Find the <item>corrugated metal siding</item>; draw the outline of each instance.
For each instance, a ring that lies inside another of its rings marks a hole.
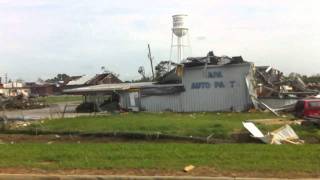
[[[123,108],[127,108],[126,109],[130,106],[130,100],[129,93],[127,92],[122,92],[124,93],[120,93],[120,102],[119,102],[121,107]]]
[[[178,112],[220,111],[228,111],[232,110],[237,111],[241,111],[246,110],[251,103],[245,79],[250,69],[250,64],[240,64],[236,65],[233,65],[209,67],[206,69],[202,68],[193,68],[185,69],[182,81],[186,91],[179,94],[173,95],[154,96],[142,97],[141,102],[142,107],[147,111],[157,112],[167,110],[172,110]],[[211,88],[201,88],[197,89],[191,88],[193,82],[207,82],[211,84]],[[208,72],[221,72],[223,76],[219,77],[211,78],[207,77]],[[223,82],[225,86],[224,88],[214,87],[214,82]],[[230,82],[235,80],[234,87],[231,87]]]
[[[86,96],[86,101],[89,102],[97,103],[99,105],[103,103],[105,101],[109,99],[111,95],[100,94],[98,93],[99,94],[94,94],[90,95],[92,94]]]
[[[185,70],[184,76],[181,82],[185,85],[186,92],[182,94],[183,111],[187,112],[194,111],[228,111],[232,110],[239,111],[245,110],[251,102],[249,98],[248,91],[245,80],[245,75],[249,72],[250,64],[243,64],[239,65],[230,65],[218,67],[208,67],[207,70],[203,68],[197,68],[189,69]],[[209,88],[192,89],[192,83],[196,82],[207,82],[211,84],[211,87]],[[207,77],[208,72],[221,72],[223,76],[219,77],[211,78]],[[225,88],[214,87],[215,82],[223,82]],[[230,80],[235,82],[233,87],[231,87]]]
[[[154,96],[150,96],[142,97],[141,100],[141,106],[144,110],[152,112],[156,112],[169,111],[181,112],[181,98],[180,94],[177,94],[173,95],[168,95]]]

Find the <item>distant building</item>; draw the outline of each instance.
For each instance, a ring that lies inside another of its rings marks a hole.
[[[30,96],[31,93],[30,88],[26,87],[25,87],[24,83],[18,82],[12,82],[10,83],[5,83],[0,85],[0,94],[6,96],[15,96],[22,95],[26,97]]]
[[[95,85],[105,84],[109,84],[120,83],[122,82],[118,77],[111,73],[101,73],[103,74],[89,75],[85,75],[75,79],[68,82],[64,88],[65,89],[69,89],[83,87]]]
[[[30,83],[26,83],[26,87],[28,87],[30,89],[31,95],[38,96],[45,96],[56,95],[61,94],[62,90],[61,85],[58,83],[46,83],[40,84],[33,82],[28,82]]]

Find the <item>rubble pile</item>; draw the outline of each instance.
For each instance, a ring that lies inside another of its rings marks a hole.
[[[302,144],[305,142],[304,141],[300,139],[293,129],[287,124],[275,130],[264,135],[260,130],[253,122],[249,121],[246,121],[242,123],[245,128],[249,131],[253,138],[259,139],[260,140],[264,143],[269,144]]]
[[[7,96],[0,95],[0,104],[1,110],[8,109],[30,109],[46,107],[46,103],[36,98],[28,97],[22,95],[6,97]]]
[[[320,91],[320,83],[308,83],[307,86],[307,88],[314,90]]]
[[[237,64],[244,63],[245,62],[241,56],[227,57],[229,56],[215,56],[212,50],[204,57],[189,57],[183,62],[184,66],[189,67],[193,66],[212,65],[222,65],[233,64]]]
[[[297,76],[289,77],[285,77],[282,72],[269,66],[256,66],[255,68],[254,77],[256,82],[257,96],[260,97],[267,97],[284,98],[288,97],[295,98],[303,98],[316,95],[320,92],[317,90],[311,89],[305,84],[301,78]]]

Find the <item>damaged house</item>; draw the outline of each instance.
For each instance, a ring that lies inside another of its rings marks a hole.
[[[112,73],[103,73],[101,74],[91,75],[87,75],[79,76],[70,81],[65,85],[64,89],[70,89],[89,86],[95,85],[106,84],[120,83],[122,82],[117,76]]]
[[[252,102],[248,88],[254,93],[252,81],[253,75],[253,64],[249,62],[244,61],[241,56],[231,58],[226,56],[218,57],[211,52],[205,57],[188,58],[180,64],[176,65],[174,69],[166,74],[157,82],[135,83],[127,83],[105,84],[69,89],[65,90],[64,93],[75,94],[81,94],[85,96],[85,101],[96,104],[96,108],[100,108],[112,101],[117,101],[119,108],[125,109],[150,111],[155,112],[167,111],[182,112],[220,111],[242,111],[246,110],[252,106]]]

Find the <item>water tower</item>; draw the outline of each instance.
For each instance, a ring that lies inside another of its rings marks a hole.
[[[177,49],[176,62],[179,63],[183,60],[184,56],[184,48],[188,46],[187,41],[190,42],[188,41],[190,40],[185,38],[188,36],[187,19],[187,15],[183,14],[180,14],[176,15],[172,15],[173,19],[172,38],[171,43],[170,60],[172,60],[172,52],[173,48],[176,48]]]

